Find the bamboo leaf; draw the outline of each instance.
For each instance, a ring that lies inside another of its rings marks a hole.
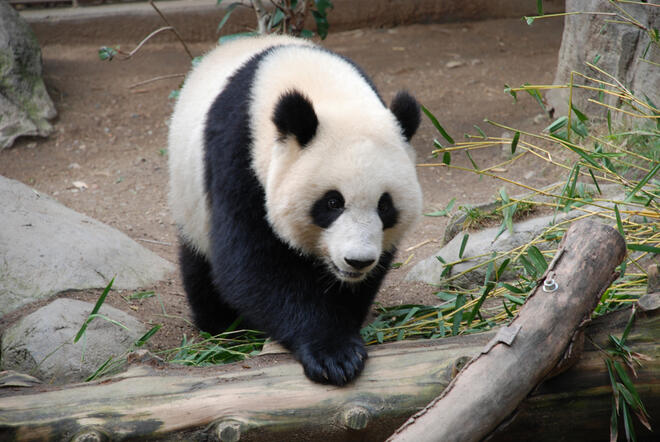
[[[614,205],[615,217],[616,215],[617,228],[620,234],[625,238],[625,234],[620,214],[617,203]]]
[[[647,252],[656,254],[660,254],[660,247],[657,247],[646,244],[642,244],[630,243],[626,245],[629,250]]]
[[[459,251],[459,258],[461,259],[463,258],[463,254],[469,237],[469,234],[465,233],[467,234],[464,234]]]
[[[436,118],[426,107],[422,105],[421,109],[424,113],[427,116],[434,126],[440,133],[450,144],[455,144],[454,140],[445,130],[440,124]],[[448,164],[450,163],[445,163]]]
[[[433,217],[448,216],[454,205],[456,200],[455,198],[452,198],[448,204],[444,209],[424,214],[426,216]]]
[[[644,176],[626,198],[623,202],[630,202],[630,201],[640,189],[642,189],[645,184],[660,170],[660,162],[657,162],[654,167],[650,170],[648,174]]]
[[[106,287],[97,301],[90,314],[81,327],[76,335],[74,339],[74,343],[77,343],[82,336],[85,332],[88,325],[91,321],[93,319],[92,315],[96,315],[99,310],[104,302],[114,282],[115,278],[113,277]]]
[[[548,265],[543,255],[540,251],[536,246],[531,246],[527,253],[538,272],[538,274],[542,274],[547,270]]]
[[[520,132],[518,130],[514,135],[514,136],[511,143],[511,151],[512,155],[515,154],[516,149],[519,141],[520,136]]]
[[[452,335],[457,335],[459,330],[462,319],[463,314],[463,310],[458,310],[465,304],[466,300],[465,295],[459,294],[456,298],[456,313],[454,314],[452,328]]]
[[[221,20],[217,28],[216,32],[219,32],[226,23],[230,17],[235,8],[242,5],[240,2],[234,2],[227,7],[226,10],[225,14]]]
[[[135,347],[140,347],[146,343],[155,333],[159,331],[162,326],[162,324],[158,324],[153,327],[135,342]]]

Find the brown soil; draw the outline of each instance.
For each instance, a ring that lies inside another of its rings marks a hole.
[[[132,88],[133,84],[158,76],[186,72],[190,61],[178,44],[147,45],[136,57],[128,61],[99,62],[96,45],[47,45],[43,45],[44,77],[59,112],[55,133],[48,139],[25,138],[18,141],[14,148],[0,152],[0,174],[27,183],[70,207],[117,228],[166,259],[176,263],[176,234],[166,205],[167,177],[166,136],[172,101],[167,97],[180,80],[166,80]],[[503,84],[518,85],[525,83],[550,84],[553,78],[562,31],[562,20],[539,21],[530,28],[519,20],[494,20],[481,22],[410,26],[391,29],[366,29],[330,34],[324,45],[353,59],[369,73],[388,102],[400,88],[410,90],[439,120],[457,141],[466,133],[476,133],[475,124],[491,135],[500,135],[503,131],[485,124],[484,117],[518,128],[541,130],[549,121],[538,117],[542,109],[528,96],[521,96],[517,104],[503,92]],[[165,324],[151,341],[155,348],[171,348],[179,344],[183,335],[195,336],[179,275],[173,274],[168,280],[144,290],[154,290],[157,296],[130,302],[122,298],[131,292],[112,292],[107,302],[140,318],[143,322]],[[407,269],[439,248],[446,218],[427,218],[404,240],[397,260],[410,262],[389,274],[377,300],[386,305],[405,303],[435,303],[432,286],[403,282]],[[503,182],[437,167],[419,167],[419,175],[424,190],[425,212],[443,208],[454,197],[458,206],[490,200]],[[501,175],[537,186],[556,180],[554,172],[530,158],[520,161]],[[426,118],[414,140],[420,162],[428,162],[434,138],[441,138]],[[483,150],[473,156],[478,165],[500,160],[500,147]],[[61,294],[94,302],[100,290]],[[192,45],[195,54],[204,53],[212,44]],[[454,155],[453,163],[470,167],[463,155]],[[81,191],[74,184],[82,180],[89,188]],[[434,240],[426,245],[406,250],[427,240]],[[509,194],[518,191],[509,185]]]

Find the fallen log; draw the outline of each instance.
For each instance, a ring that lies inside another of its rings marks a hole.
[[[0,440],[145,440],[152,439],[181,440],[339,440],[384,440],[405,420],[442,392],[463,363],[479,353],[495,332],[427,341],[414,341],[372,347],[365,371],[353,385],[341,388],[313,384],[304,377],[300,365],[287,355],[263,356],[228,366],[198,369],[176,368],[155,362],[132,366],[128,371],[110,379],[61,387],[33,387],[22,389],[0,389]],[[590,342],[606,348],[609,334],[620,335],[630,313],[623,312],[598,319],[586,329],[588,347],[582,359],[594,362],[587,365],[579,365],[557,377],[567,388],[559,391],[560,397],[548,402],[548,408],[524,408],[533,421],[536,411],[567,416],[554,429],[554,436],[572,434],[583,422],[571,422],[572,403],[580,398],[609,403],[611,392],[605,363],[597,364],[601,353]],[[656,358],[640,369],[635,383],[653,418],[660,398],[660,356],[657,344],[660,333],[660,321],[655,315],[636,320],[628,342],[634,351],[648,354]],[[598,425],[607,431],[609,413]],[[504,431],[515,431],[517,418]]]
[[[441,392],[458,369],[462,358],[476,355],[495,334],[486,333],[428,341],[381,345],[370,349],[370,359],[365,372],[355,384],[347,388],[322,387],[307,381],[298,364],[287,355],[265,356],[227,367],[200,369],[174,369],[157,364],[132,366],[129,371],[109,380],[57,388],[34,387],[22,389],[0,389],[0,441],[70,440],[144,440],[159,438],[166,440],[300,440],[350,440],[383,441],[407,419]],[[620,336],[630,315],[630,309],[599,318],[586,328],[585,352],[573,368],[544,383],[521,405],[517,417],[494,434],[494,441],[529,440],[533,434],[534,440],[607,440],[612,393],[600,348],[608,348],[608,334]],[[638,376],[633,380],[654,424],[660,421],[660,316],[637,317],[627,342],[632,350],[654,358],[637,369]],[[638,440],[651,440],[649,433],[638,432]]]
[[[473,441],[482,440],[516,409],[522,400],[546,377],[569,363],[581,349],[582,328],[586,324],[603,293],[618,276],[615,269],[622,261],[626,253],[625,241],[615,229],[590,220],[583,220],[572,224],[564,236],[554,258],[540,282],[509,326],[500,329],[497,336],[481,354],[474,358],[439,397],[408,421],[389,440],[393,442],[454,441]]]

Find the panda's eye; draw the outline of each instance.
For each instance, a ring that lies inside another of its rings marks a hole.
[[[390,228],[397,224],[398,218],[398,212],[394,205],[391,195],[385,191],[381,196],[378,202],[377,210],[380,218],[383,224],[383,229]]]
[[[336,190],[330,190],[313,203],[311,209],[311,213],[310,213],[313,223],[322,228],[328,228],[335,220],[341,216],[344,211],[345,202],[342,194]]]
[[[337,198],[329,198],[327,201],[327,208],[331,210],[336,210],[341,209],[343,205],[342,205],[341,201]]]

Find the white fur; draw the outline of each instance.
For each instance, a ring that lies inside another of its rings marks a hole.
[[[228,78],[252,56],[273,45],[286,44],[311,45],[308,41],[282,36],[268,36],[259,38],[240,38],[219,46],[205,55],[201,62],[188,75],[179,96],[170,122],[168,154],[169,158],[170,180],[169,202],[174,219],[187,243],[206,256],[209,252],[209,210],[204,186],[203,139],[207,113],[216,98],[224,88]]]
[[[383,251],[392,249],[418,218],[421,211],[421,192],[416,175],[413,150],[404,139],[398,122],[355,68],[336,55],[317,49],[309,42],[288,37],[266,37],[245,39],[221,46],[211,52],[189,76],[180,95],[170,126],[169,150],[171,177],[170,204],[185,239],[203,253],[208,254],[209,213],[204,193],[203,132],[206,112],[223,88],[227,78],[253,55],[274,44],[296,44],[275,49],[263,59],[256,74],[250,110],[253,145],[252,164],[259,182],[264,186],[268,221],[277,235],[300,253],[322,257],[340,278],[349,281],[360,280],[376,263],[358,273],[345,262],[345,258],[377,261]],[[309,144],[301,150],[293,136],[281,141],[271,120],[277,100],[287,90],[298,90],[311,100],[319,121],[318,130]],[[345,212],[326,230],[312,224],[310,213],[313,203],[326,192],[333,189],[341,192],[345,200]],[[399,213],[398,222],[394,227],[384,230],[377,212],[378,201],[384,192],[389,192]]]

